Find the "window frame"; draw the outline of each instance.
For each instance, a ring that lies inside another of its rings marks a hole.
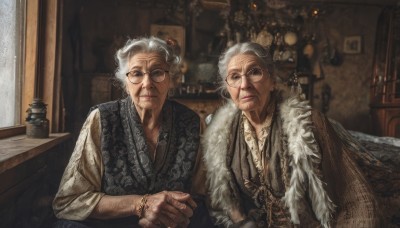
[[[22,134],[26,132],[25,120],[26,116],[25,110],[29,109],[29,105],[37,95],[47,104],[47,117],[50,122],[50,132],[54,133],[63,131],[62,107],[61,92],[61,70],[60,68],[62,36],[59,34],[62,30],[62,8],[63,0],[26,0],[25,37],[25,46],[24,53],[25,57],[22,57],[23,63],[21,93],[20,125],[12,127],[0,128],[0,138],[4,138]]]

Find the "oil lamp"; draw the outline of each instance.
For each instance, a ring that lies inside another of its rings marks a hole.
[[[26,119],[26,133],[28,138],[48,138],[49,136],[49,121],[46,117],[47,108],[46,107],[47,105],[39,98],[35,98],[32,103],[33,104],[29,104],[30,107],[27,111],[28,115]]]

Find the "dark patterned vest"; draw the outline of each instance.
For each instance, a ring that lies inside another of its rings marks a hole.
[[[102,191],[109,195],[142,194],[151,194],[166,190],[173,190],[186,192],[190,191],[192,173],[196,160],[199,144],[200,122],[198,115],[191,110],[180,104],[173,101],[166,101],[162,110],[162,123],[158,140],[157,153],[160,147],[163,149],[162,157],[156,157],[154,162],[151,160],[148,152],[143,128],[135,108],[132,104],[130,97],[125,99],[101,104],[97,106],[100,112],[102,133],[101,146],[104,168],[104,173],[102,181]]]

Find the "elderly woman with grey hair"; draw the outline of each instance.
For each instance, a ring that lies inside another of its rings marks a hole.
[[[240,43],[231,47],[220,57],[219,72],[222,79],[222,87],[230,96],[230,100],[214,114],[211,122],[205,131],[202,144],[205,161],[210,198],[210,209],[218,224],[228,227],[380,227],[380,220],[377,204],[370,187],[350,155],[351,152],[340,139],[326,117],[311,108],[309,104],[299,92],[285,92],[279,88],[275,78],[272,60],[267,50],[255,43]]]
[[[118,65],[116,76],[125,88],[128,96],[124,99],[98,105],[92,109],[84,124],[69,163],[65,171],[57,194],[53,203],[54,212],[58,219],[56,226],[60,227],[169,227],[201,227],[210,225],[207,212],[201,201],[204,194],[204,176],[199,162],[201,157],[199,152],[200,122],[199,117],[192,111],[184,106],[167,99],[167,95],[172,76],[178,72],[180,57],[173,51],[173,47],[163,40],[153,37],[129,40],[116,54]]]

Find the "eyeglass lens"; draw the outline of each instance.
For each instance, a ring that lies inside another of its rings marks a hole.
[[[234,87],[239,87],[242,82],[242,76],[244,76],[251,82],[256,82],[260,81],[263,76],[263,72],[261,68],[257,67],[250,69],[245,75],[243,75],[237,72],[232,73],[227,76],[226,81],[229,86]]]
[[[145,74],[149,74],[150,77],[152,81],[157,82],[162,82],[165,78],[165,73],[168,72],[161,69],[156,69],[149,72],[145,72],[138,70],[134,70],[126,74],[130,82],[133,83],[139,83],[143,81]]]

